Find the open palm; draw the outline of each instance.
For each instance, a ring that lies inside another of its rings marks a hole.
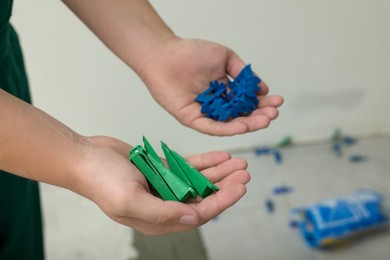
[[[161,45],[152,52],[145,55],[142,68],[138,73],[148,87],[155,100],[181,123],[200,132],[211,135],[224,136],[230,136],[254,131],[268,127],[270,121],[278,117],[278,108],[283,102],[283,98],[279,96],[268,96],[268,86],[263,82],[259,83],[261,90],[258,94],[259,102],[258,108],[248,116],[235,118],[227,122],[221,122],[205,117],[200,111],[202,106],[194,99],[209,87],[209,82],[215,80],[227,82],[229,77],[234,79],[246,65],[234,51],[222,45],[208,41],[193,39],[186,40],[174,38]]]
[[[127,159],[131,146],[116,139],[105,137],[91,137],[88,151],[78,175],[78,185],[73,185],[72,190],[92,200],[113,220],[126,226],[131,227],[147,235],[158,235],[187,230],[197,227],[212,219],[237,202],[246,192],[246,185],[249,181],[250,177],[247,171],[247,162],[240,158],[231,158],[227,152],[212,152],[188,157],[188,162],[198,169],[211,181],[219,187],[220,190],[204,199],[200,198],[183,203],[174,201],[165,201],[151,193],[146,180],[134,165]]]

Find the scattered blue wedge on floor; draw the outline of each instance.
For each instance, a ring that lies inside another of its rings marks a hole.
[[[280,149],[279,148],[261,147],[260,148],[256,148],[255,147],[254,152],[256,156],[269,155],[273,155],[275,161],[278,165],[282,164],[283,160],[283,157]]]
[[[332,150],[337,157],[342,157],[343,153],[344,147],[349,147],[354,145],[357,144],[358,140],[358,139],[351,136],[345,135],[343,135],[341,130],[340,129],[336,129],[332,135],[331,139],[332,145]],[[353,162],[355,161],[350,161]]]
[[[267,198],[265,202],[265,207],[268,212],[269,213],[273,213],[275,209],[275,206],[273,200],[271,198]]]
[[[275,195],[279,195],[291,193],[293,190],[293,188],[289,186],[283,185],[275,187],[273,189],[273,194]]]
[[[368,160],[368,156],[358,154],[354,154],[349,156],[349,161],[352,163],[359,163],[364,162]]]
[[[299,220],[299,228],[304,239],[309,246],[316,248],[326,248],[338,245],[344,242],[352,241],[360,234],[377,229],[383,228],[388,222],[388,212],[385,212],[383,205],[384,198],[382,194],[373,190],[365,189],[360,189],[350,194],[342,197],[325,200],[316,204],[303,207],[296,208],[291,211],[292,217]]]
[[[153,148],[145,137],[143,138],[144,146],[138,145],[131,150],[129,159],[141,172],[158,193],[163,200],[171,200],[183,202],[187,202],[190,198],[196,198],[198,194],[203,198],[207,197],[215,191],[218,191],[218,187],[216,186],[197,170],[192,166],[182,157],[174,151],[170,150],[166,144],[161,143],[165,155],[170,169],[165,166]]]
[[[251,68],[251,65],[247,65],[233,81],[229,81],[227,85],[224,83],[216,80],[209,83],[209,89],[198,95],[195,101],[201,104],[201,113],[210,118],[220,121],[226,121],[232,118],[249,115],[253,111],[256,109],[259,102],[257,95],[260,90],[258,85],[262,80],[254,74]]]

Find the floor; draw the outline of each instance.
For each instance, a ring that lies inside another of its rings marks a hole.
[[[390,232],[380,232],[364,238],[341,249],[328,251],[311,249],[307,247],[297,230],[290,228],[290,210],[295,207],[315,203],[321,200],[338,196],[351,192],[358,188],[372,188],[382,193],[386,196],[390,196],[390,138],[377,138],[379,139],[360,140],[354,145],[344,148],[342,156],[338,157],[332,150],[330,143],[282,148],[281,150],[283,161],[277,165],[272,155],[257,156],[252,152],[246,152],[235,155],[247,158],[252,178],[245,198],[232,208],[215,220],[202,227],[201,232],[210,260],[229,259],[263,259],[272,260],[287,259],[291,260],[350,259],[388,259],[390,240]],[[280,185],[287,185],[293,188],[289,194],[274,195],[272,189]],[[350,155],[364,155],[367,161],[352,164],[349,160]],[[270,213],[265,205],[267,197],[274,202],[274,211]]]
[[[44,218],[46,258],[48,260],[92,260],[105,259],[128,260],[137,259],[138,253],[132,245],[133,237],[133,231],[114,222],[103,214],[99,208],[92,202],[76,194],[54,186],[42,184],[41,189]]]
[[[42,185],[42,196],[44,210],[47,259],[121,259],[132,260],[165,259],[169,260],[184,259],[210,260],[295,259],[305,260],[350,259],[388,259],[390,239],[390,233],[386,228],[381,232],[369,234],[344,247],[328,251],[308,248],[297,230],[289,226],[291,208],[314,203],[321,200],[346,194],[358,188],[371,188],[383,193],[386,197],[390,196],[390,137],[360,139],[356,144],[343,147],[341,157],[332,151],[330,142],[307,145],[292,145],[281,149],[282,163],[278,164],[272,155],[257,155],[252,151],[237,151],[232,155],[244,158],[248,161],[252,179],[248,186],[248,192],[240,202],[198,230],[156,238],[150,238],[114,223],[103,214],[93,203],[67,191],[48,185]],[[290,193],[277,195],[273,194],[273,188],[282,185],[287,185],[292,188]],[[364,155],[365,161],[353,163],[348,160],[351,155]],[[274,210],[270,211],[265,203],[267,199],[273,200]]]

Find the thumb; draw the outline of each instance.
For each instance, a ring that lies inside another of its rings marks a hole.
[[[188,205],[180,202],[172,201],[164,201],[156,197],[149,193],[141,193],[137,196],[135,204],[134,202],[130,208],[129,215],[135,218],[142,220],[151,224],[162,225],[180,224],[187,225],[197,225],[199,222],[199,216],[196,210]]]
[[[244,67],[247,65],[245,63],[233,50],[229,49],[228,50],[228,58],[226,66],[226,71],[231,77],[236,78]]]

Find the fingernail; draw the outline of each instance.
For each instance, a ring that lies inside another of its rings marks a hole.
[[[197,224],[197,220],[195,216],[191,215],[184,215],[180,218],[179,223],[180,224],[189,225],[193,225]]]

